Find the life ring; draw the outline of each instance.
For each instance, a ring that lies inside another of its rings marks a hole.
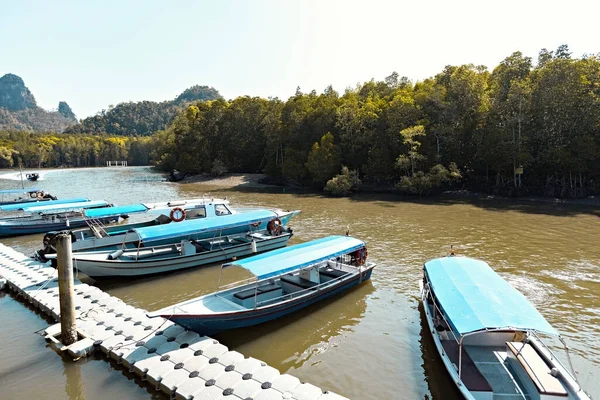
[[[38,197],[38,192],[30,192],[30,198],[32,198],[33,199]]]
[[[273,236],[277,236],[281,234],[282,230],[282,224],[280,219],[279,218],[275,218],[270,221],[267,225],[267,230],[269,234]]]
[[[170,215],[171,220],[175,222],[180,222],[184,220],[186,216],[185,210],[179,207],[176,207],[171,210]]]
[[[362,247],[364,248],[359,249],[352,253],[352,254],[356,261],[358,265],[362,265],[366,263],[367,255],[368,257],[368,252],[366,247]]]

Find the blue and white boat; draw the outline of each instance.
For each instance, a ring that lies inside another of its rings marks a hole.
[[[73,264],[76,269],[93,278],[116,277],[135,277],[166,273],[173,271],[221,262],[271,250],[285,247],[292,236],[292,230],[285,227],[278,233],[269,234],[265,230],[259,231],[245,221],[239,224],[246,228],[247,232],[231,235],[221,235],[216,232],[216,236],[210,239],[196,240],[187,238],[172,244],[166,244],[153,246],[151,240],[142,232],[150,228],[141,228],[133,230],[141,236],[145,236],[147,240],[140,240],[140,246],[135,249],[122,249],[115,251],[102,251],[78,252],[73,254]],[[172,239],[180,238],[181,233],[177,232]],[[56,257],[52,254],[48,259]]]
[[[0,206],[5,205],[25,204],[29,203],[56,200],[56,197],[39,189],[35,188],[29,189],[20,189],[0,190]]]
[[[428,325],[437,349],[446,368],[459,390],[466,399],[482,400],[579,399],[589,400],[588,396],[579,385],[574,371],[569,371],[558,359],[544,342],[542,337],[546,335],[559,339],[567,349],[563,339],[526,298],[482,261],[470,258],[450,256],[429,261],[424,264],[424,277],[421,283],[421,296]]]
[[[61,204],[66,204],[86,202],[90,201],[90,199],[82,197],[77,198],[73,198],[57,200],[48,200],[41,203],[36,202],[14,203],[2,205],[0,207],[0,211],[7,212],[24,211],[25,208],[30,207],[41,205],[45,206]]]
[[[115,225],[98,229],[90,224],[88,229],[72,231],[73,241],[72,246],[73,252],[92,251],[113,251],[121,249],[136,249],[141,247],[175,243],[185,239],[190,240],[213,239],[217,236],[224,236],[242,234],[246,234],[250,224],[253,231],[270,230],[268,226],[277,226],[276,230],[289,225],[289,220],[301,211],[291,211],[260,209],[247,209],[242,212],[230,207],[227,200],[221,199],[210,199],[204,202],[184,204],[174,203],[178,206],[174,208],[166,207],[168,216],[160,212],[166,209],[158,209],[158,217],[152,220],[134,224]],[[126,209],[115,207],[116,210],[109,209],[85,211],[89,219],[98,219],[132,212],[131,209]],[[47,246],[49,242],[48,238],[44,238],[44,247],[41,254],[51,254],[56,251],[52,248]],[[140,209],[145,208],[143,204],[130,206]]]
[[[82,210],[89,208],[106,207],[110,206],[109,202],[103,201],[89,201],[61,204],[57,204],[31,205],[19,208],[23,211],[23,216],[9,217],[0,219],[0,237],[25,235],[29,234],[42,233],[54,230],[61,230],[85,226],[86,222],[82,215]],[[115,220],[115,218],[107,218],[102,221],[108,223]]]
[[[355,238],[344,236],[331,236],[272,251],[223,265],[223,268],[233,266],[244,268],[255,276],[248,282],[236,282],[225,289],[152,312],[148,316],[166,318],[200,334],[211,334],[226,330],[250,326],[266,322],[295,312],[308,306],[345,291],[369,279],[375,264],[366,261],[367,253],[365,243]]]
[[[228,204],[227,200],[202,197],[195,199],[175,200],[151,203],[141,203],[101,208],[86,209],[82,212],[88,228],[72,230],[73,246],[73,252],[82,251],[113,249],[115,245],[122,244],[124,234],[133,229],[154,226],[182,220],[200,218],[205,216],[204,205],[214,202]],[[48,261],[46,255],[50,255],[56,252],[51,239],[57,232],[50,231],[43,237],[43,247],[36,252],[36,257],[43,262]],[[108,219],[128,219],[132,215],[143,221],[131,223],[123,223],[106,226],[101,221]]]

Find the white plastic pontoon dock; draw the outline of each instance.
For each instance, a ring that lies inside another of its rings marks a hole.
[[[212,338],[201,336],[163,318],[148,318],[145,311],[131,306],[97,288],[75,280],[77,327],[81,340],[65,348],[54,338],[60,334],[60,324],[51,325],[45,332],[46,338],[54,343],[54,347],[66,351],[74,358],[83,357],[99,350],[155,387],[175,399],[212,399],[277,400],[284,399],[307,400],[348,400],[334,393],[324,392],[319,388],[308,383],[301,383],[298,378],[286,374],[281,375],[278,370],[257,359],[247,358],[235,351],[229,351],[227,347]],[[0,289],[7,285],[9,289],[21,295],[22,302],[27,302],[58,321],[60,312],[56,271],[45,264],[40,263],[0,243]]]

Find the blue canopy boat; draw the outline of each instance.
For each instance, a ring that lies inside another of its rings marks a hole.
[[[0,236],[15,236],[39,233],[44,233],[53,230],[60,230],[83,226],[87,225],[82,215],[82,210],[87,208],[104,207],[110,206],[108,202],[104,201],[85,201],[79,202],[60,204],[50,204],[26,206],[19,208],[24,212],[23,216],[4,218],[0,219]],[[115,220],[115,218],[108,218],[103,221],[107,223]]]
[[[449,256],[425,262],[421,295],[426,318],[435,344],[446,368],[459,390],[466,399],[544,399],[590,399],[577,382],[574,371],[570,373],[544,343],[539,334],[549,335],[557,338],[565,344],[556,329],[552,327],[526,298],[482,261],[464,257]]]
[[[221,331],[255,325],[272,320],[297,311],[310,305],[347,290],[369,279],[375,264],[366,262],[367,253],[365,243],[355,238],[344,236],[330,236],[324,238],[272,251],[223,265],[222,268],[233,266],[242,267],[254,275],[251,282],[239,282],[229,285],[233,287],[167,307],[148,314],[151,318],[159,316],[166,318],[200,334],[211,334]]]
[[[260,209],[248,209],[241,212],[228,206],[228,201],[221,199],[208,199],[203,202],[182,204],[182,202],[166,203],[166,208],[152,207],[148,212],[158,211],[159,216],[153,220],[132,224],[122,224],[109,227],[101,227],[89,225],[88,229],[73,231],[73,252],[94,251],[112,251],[170,244],[184,240],[197,240],[212,239],[218,236],[245,234],[252,228],[252,233],[266,229],[270,232],[274,230],[279,231],[284,226],[289,225],[289,220],[301,211],[291,211]],[[89,220],[110,217],[134,210],[140,210],[149,204],[120,207],[84,211]],[[49,241],[45,238],[44,247],[38,254],[51,254],[56,251],[49,245]],[[159,212],[167,210],[168,216]]]
[[[0,190],[0,206],[5,205],[27,204],[27,203],[47,201],[56,200],[56,197],[39,189],[35,188],[29,189],[20,189]]]
[[[35,202],[33,203],[29,202],[1,205],[0,207],[0,211],[6,211],[4,212],[13,211],[23,211],[25,208],[38,205],[44,205],[44,206],[60,204],[68,204],[84,202],[91,201],[87,198],[85,198],[74,198],[58,200],[49,200],[42,203]]]

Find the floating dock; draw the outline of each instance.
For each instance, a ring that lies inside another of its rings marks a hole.
[[[218,399],[265,400],[293,399],[298,400],[342,400],[346,398],[319,388],[287,374],[280,374],[278,370],[255,358],[247,358],[209,337],[199,335],[163,318],[147,318],[145,310],[133,307],[97,288],[75,279],[75,307],[79,340],[70,346],[63,346],[58,339],[60,335],[60,322],[45,329],[46,338],[56,350],[68,352],[75,359],[100,351],[123,367],[133,372],[153,387],[176,399],[214,400]],[[58,286],[56,270],[0,243],[0,289],[6,286],[22,300],[58,322],[60,317]]]

